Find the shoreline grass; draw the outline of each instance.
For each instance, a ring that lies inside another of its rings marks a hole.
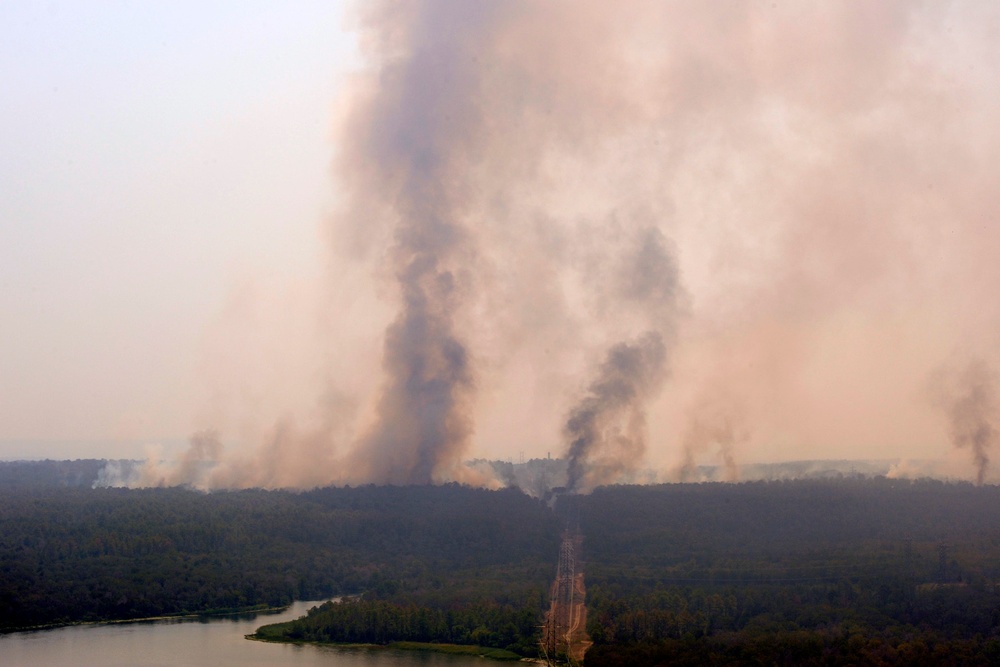
[[[258,605],[241,608],[233,608],[213,609],[193,612],[185,611],[145,617],[118,619],[86,620],[62,622],[24,626],[0,628],[0,634],[8,634],[20,632],[31,632],[57,629],[67,627],[94,626],[139,623],[172,620],[189,620],[208,617],[220,617],[247,614],[276,613],[288,610],[292,605],[266,606]]]
[[[503,649],[473,645],[403,641],[386,644],[364,644],[287,639],[279,636],[267,636],[255,633],[246,635],[245,639],[274,643],[284,643],[300,645],[332,646],[351,649],[422,651],[455,655],[476,656],[499,661],[519,661],[526,660],[521,655]]]

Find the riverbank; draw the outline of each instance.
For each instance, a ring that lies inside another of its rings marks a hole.
[[[75,621],[25,626],[0,628],[0,635],[21,632],[29,632],[47,630],[69,627],[101,626],[175,620],[192,620],[202,618],[215,618],[248,614],[274,614],[289,610],[292,604],[280,606],[273,606],[259,605],[242,608],[233,608],[215,609],[198,612],[183,612],[145,617],[122,619],[110,619],[87,621]]]
[[[15,667],[79,667],[83,665],[100,665],[104,667],[163,667],[167,665],[183,665],[193,667],[262,667],[266,665],[279,665],[285,667],[383,667],[488,667],[489,663],[476,656],[453,656],[401,651],[352,651],[328,647],[287,645],[246,641],[243,636],[256,630],[263,618],[281,620],[300,616],[317,603],[297,602],[283,613],[254,618],[247,615],[175,621],[66,627],[40,632],[13,633],[0,636],[0,665]],[[520,663],[492,663],[498,666]]]
[[[424,651],[429,652],[485,658],[500,661],[517,661],[536,662],[531,659],[523,657],[516,653],[502,649],[481,646],[438,643],[412,642],[393,642],[389,644],[366,644],[312,641],[288,639],[268,636],[262,636],[254,633],[245,635],[246,639],[263,642],[302,645],[333,646],[345,648],[380,650]]]

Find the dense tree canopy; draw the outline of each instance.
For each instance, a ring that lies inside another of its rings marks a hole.
[[[301,493],[253,490],[207,494],[183,489],[96,489],[50,486],[31,489],[0,489],[0,628],[89,620],[131,618],[179,612],[285,604],[291,601],[367,590],[441,588],[447,579],[462,580],[469,589],[493,585],[505,578],[545,583],[550,575],[558,543],[557,519],[539,502],[514,490],[488,491],[451,485],[435,487],[386,487],[330,488]]]
[[[997,664],[1000,653],[1000,487],[877,478],[600,488],[587,496],[559,496],[555,509],[516,490],[490,491],[457,486],[327,488],[304,492],[248,490],[208,494],[184,489],[93,489],[78,483],[80,468],[35,464],[29,476],[7,484],[0,465],[0,628],[248,607],[345,594],[362,594],[345,604],[327,604],[303,619],[269,631],[272,638],[376,643],[400,640],[472,643],[532,654],[565,526],[578,527],[584,536],[582,560],[587,582],[588,629],[595,644],[587,654],[588,665],[731,664]]]
[[[589,631],[596,644],[587,655],[588,665],[729,664],[990,664],[1000,653],[1000,488],[880,479],[824,480],[602,488],[574,506],[587,539]]]

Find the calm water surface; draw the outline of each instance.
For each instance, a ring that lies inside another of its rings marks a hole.
[[[302,615],[318,602],[297,602],[289,610],[277,614],[243,615],[237,618],[214,618],[210,620],[180,619],[108,625],[76,626],[47,630],[0,635],[0,664],[4,667],[151,667],[172,666],[252,667],[279,666],[310,667],[315,666],[362,667],[483,667],[492,663],[479,658],[447,656],[432,653],[275,644],[246,640],[243,635],[252,633],[260,625],[292,619]]]

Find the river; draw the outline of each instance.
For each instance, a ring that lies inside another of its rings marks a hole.
[[[279,666],[302,667],[470,667],[487,665],[482,658],[444,655],[433,653],[268,643],[244,639],[260,625],[288,620],[301,616],[318,602],[297,602],[285,612],[204,619],[176,619],[100,625],[85,625],[0,635],[0,664],[4,667],[199,667],[262,667]]]

